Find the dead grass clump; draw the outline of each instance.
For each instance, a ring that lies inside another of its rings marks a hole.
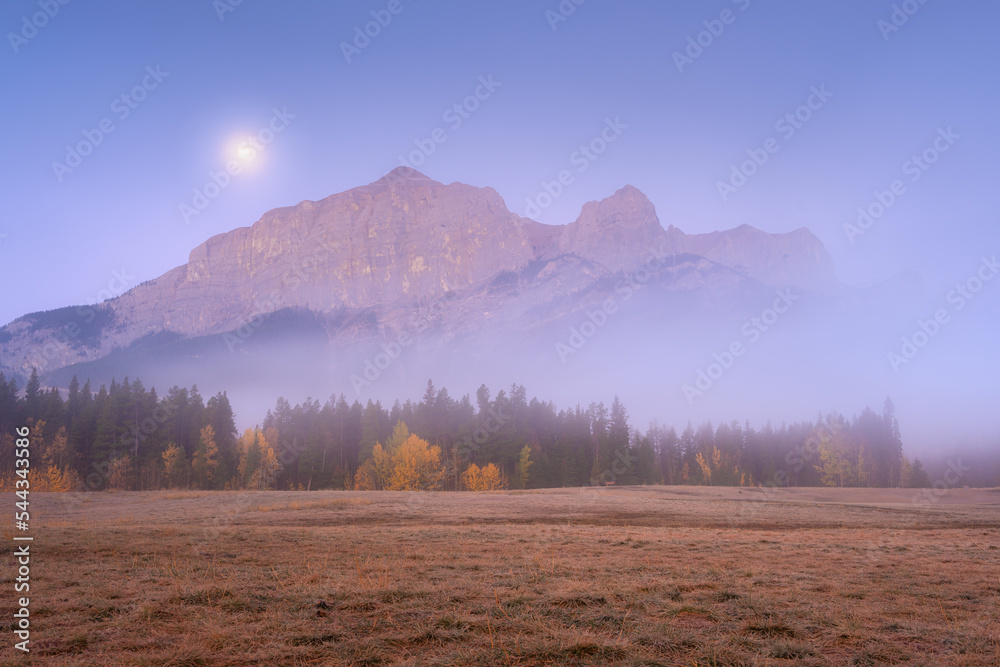
[[[38,644],[38,652],[42,655],[57,655],[78,654],[84,652],[91,644],[91,640],[86,634],[78,633],[66,640],[49,643],[44,641]]]
[[[587,607],[607,604],[607,600],[604,596],[587,594],[574,595],[554,598],[550,601],[551,605],[557,607]]]
[[[717,620],[714,614],[711,610],[699,607],[689,605],[685,605],[675,609],[671,614],[676,617],[689,616],[701,618],[712,621]]]
[[[186,605],[193,605],[210,606],[234,597],[234,594],[228,590],[215,587],[203,589],[189,593],[176,595],[166,600],[170,603]]]
[[[779,659],[798,659],[808,657],[815,655],[815,651],[807,645],[803,644],[795,644],[783,642],[777,642],[770,647],[770,656]]]
[[[339,642],[344,639],[344,635],[338,634],[328,634],[318,635],[300,635],[292,637],[288,640],[289,646],[321,646],[327,644],[331,644]]]
[[[378,596],[383,604],[392,605],[408,600],[426,598],[429,594],[425,592],[402,589],[385,590]]]
[[[745,626],[745,631],[750,633],[768,637],[787,637],[791,638],[796,636],[795,630],[783,623],[770,620],[771,619],[756,619],[751,621]]]

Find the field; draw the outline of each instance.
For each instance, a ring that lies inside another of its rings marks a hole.
[[[13,650],[9,624],[0,663],[24,665],[684,665],[1000,665],[1000,490],[952,489],[928,503],[914,504],[911,490],[785,489],[765,493],[758,489],[673,487],[623,487],[487,493],[265,492],[255,494],[182,492],[34,495],[32,505],[31,654]],[[8,619],[15,597],[10,527],[4,536],[3,608]],[[13,512],[14,496],[2,496]]]

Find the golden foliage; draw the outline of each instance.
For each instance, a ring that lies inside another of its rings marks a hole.
[[[45,469],[33,468],[28,472],[29,488],[31,492],[68,492],[75,489],[79,481],[78,475],[72,470],[64,471],[53,465],[49,465]],[[15,477],[9,480],[5,479],[0,485],[0,491],[15,491],[15,481],[20,478]]]
[[[185,454],[181,448],[175,444],[171,443],[163,453],[162,457],[164,464],[166,483],[169,488],[176,488],[183,485],[187,470],[187,464]]]
[[[372,457],[359,467],[354,480],[354,490],[384,490],[388,488],[394,465],[392,454],[384,449],[380,444],[376,442]]]
[[[435,490],[440,488],[445,474],[442,464],[441,449],[437,446],[430,446],[428,442],[414,435],[410,435],[402,445],[392,454],[393,466],[392,474],[389,481],[389,490]]]
[[[462,477],[465,488],[470,491],[486,491],[499,490],[507,488],[507,482],[500,470],[492,463],[481,468],[474,463],[469,465]]]
[[[213,426],[207,425],[200,432],[199,445],[192,459],[192,468],[195,484],[200,488],[210,488],[215,477],[216,470],[219,464],[218,457],[219,451],[215,441],[215,432]]]
[[[705,479],[711,485],[712,470],[702,453],[697,453],[695,458],[697,463],[700,468]]]
[[[274,451],[267,441],[263,432],[259,429],[247,429],[238,442],[240,457],[238,468],[239,479],[244,488],[252,490],[267,490],[272,489],[278,473],[281,467]]]
[[[134,487],[135,476],[131,458],[127,455],[122,457],[117,458],[110,462],[107,486],[108,490],[132,490]],[[184,464],[183,451],[181,454],[181,463]]]
[[[441,448],[437,446],[430,446],[427,441],[409,433],[405,425],[399,422],[385,448],[378,442],[374,447],[372,456],[361,465],[354,477],[353,486],[354,490],[435,490],[441,488],[445,473],[442,462]]]

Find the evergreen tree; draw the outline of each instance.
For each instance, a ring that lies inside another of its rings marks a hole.
[[[932,486],[928,474],[925,470],[922,461],[919,459],[915,459],[912,464],[909,482],[909,488],[928,488]]]
[[[30,419],[37,421],[41,416],[41,386],[37,368],[33,367],[28,381],[25,387],[24,398],[24,420]]]

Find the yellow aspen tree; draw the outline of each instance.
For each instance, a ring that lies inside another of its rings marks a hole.
[[[462,481],[466,490],[473,491],[480,491],[482,484],[482,472],[480,467],[476,463],[471,463],[466,469],[462,476]]]
[[[219,451],[215,441],[215,432],[213,426],[209,425],[200,430],[199,444],[192,461],[192,469],[195,483],[199,488],[206,489],[211,488],[219,462],[218,457]]]
[[[168,488],[177,488],[183,483],[183,479],[187,469],[186,458],[183,450],[175,444],[171,443],[162,455],[164,466],[166,484]]]
[[[703,474],[704,478],[708,481],[709,485],[712,485],[712,471],[704,456],[700,452],[696,454],[696,461],[700,468]]]
[[[414,435],[410,435],[407,439],[393,454],[394,465],[388,489],[393,490],[436,490],[440,488],[445,474],[442,464],[441,449],[437,446],[430,446],[428,442]]]

